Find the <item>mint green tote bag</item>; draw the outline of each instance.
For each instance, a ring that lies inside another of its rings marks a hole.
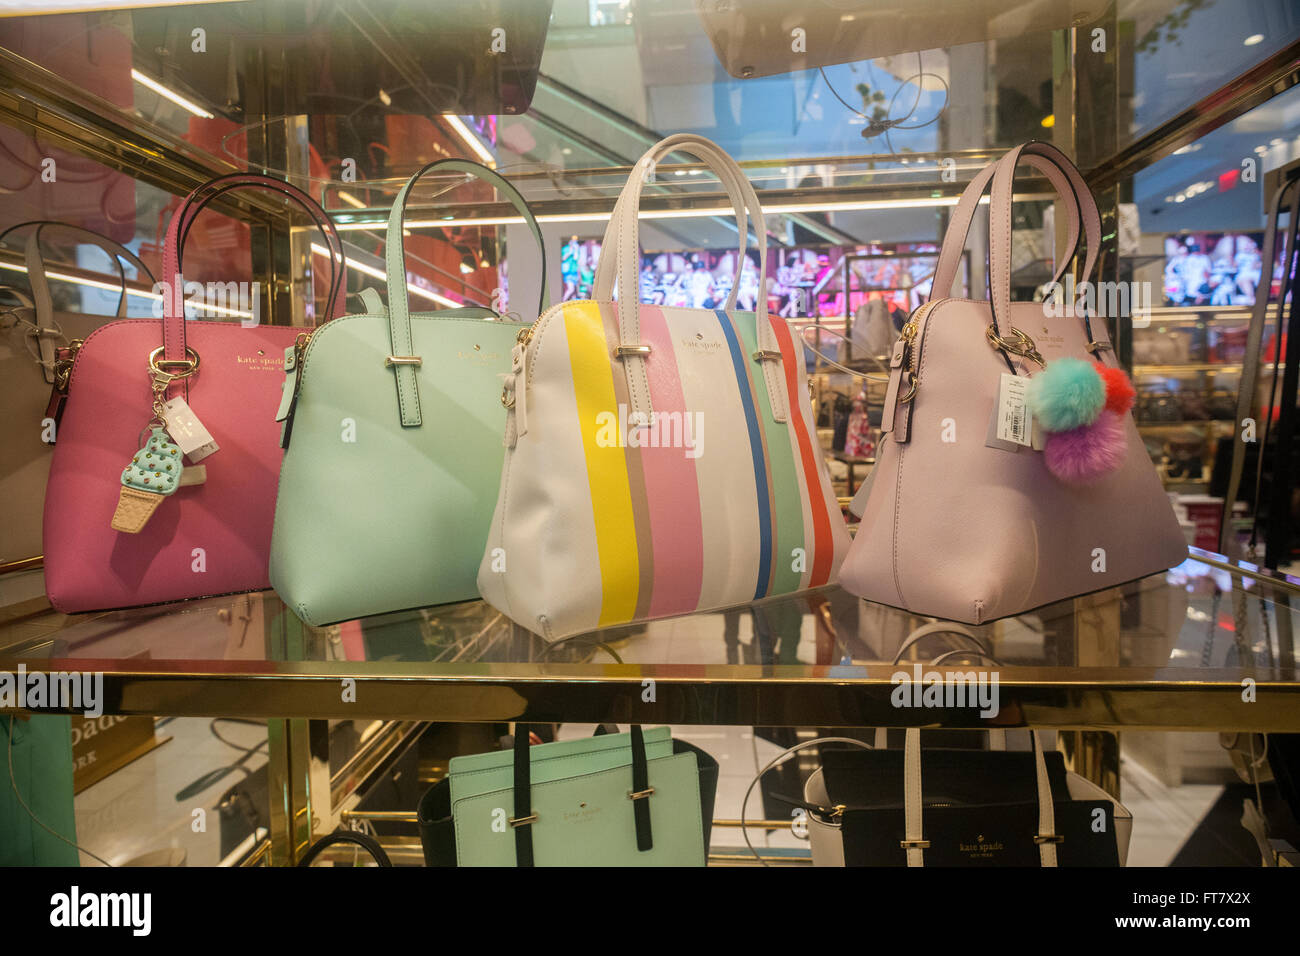
[[[517,335],[529,325],[504,321],[491,310],[474,307],[411,313],[405,277],[403,223],[406,202],[416,181],[431,171],[466,173],[489,182],[522,214],[539,246],[543,245],[538,223],[520,193],[497,173],[470,161],[450,159],[431,162],[411,177],[395,199],[387,229],[388,307],[372,289],[361,293],[367,311],[326,322],[286,351],[284,394],[279,412],[284,446],[270,553],[269,581],[285,602],[306,623],[318,626],[369,615],[477,598],[476,577],[496,502],[504,454],[505,409],[500,398]],[[540,314],[548,303],[543,247]]]
[[[8,714],[0,717],[0,788],[0,868],[23,866],[79,866],[79,854],[74,845],[76,841],[72,748],[69,716],[39,715],[25,721]],[[32,814],[55,833],[49,832],[32,819]],[[13,793],[16,785],[21,801]]]
[[[706,862],[719,769],[717,761],[700,749],[672,737],[669,727],[644,729],[634,725],[628,733],[599,734],[591,738],[530,745],[528,726],[517,723],[513,750],[452,757],[447,777],[424,794],[417,813],[426,863],[430,866],[649,866],[703,866]]]

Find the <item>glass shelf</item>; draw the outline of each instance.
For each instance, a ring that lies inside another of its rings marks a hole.
[[[0,671],[102,670],[109,713],[328,718],[358,717],[463,722],[525,720],[582,722],[623,721],[791,726],[988,726],[973,709],[901,710],[890,705],[896,650],[922,619],[898,610],[864,602],[833,588],[736,609],[596,632],[549,646],[479,601],[379,616],[326,628],[304,627],[272,592],[204,599],[166,606],[65,617],[48,611],[0,625]],[[974,629],[1000,661],[1003,709],[994,723],[1010,727],[1300,730],[1300,689],[1293,648],[1300,583],[1196,551],[1182,566],[1156,576]],[[1242,682],[1248,678],[1257,683],[1257,703],[1242,706]],[[917,660],[925,661],[954,645],[939,637]],[[355,704],[339,693],[343,679],[356,680]]]

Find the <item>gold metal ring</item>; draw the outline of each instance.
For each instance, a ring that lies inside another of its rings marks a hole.
[[[198,371],[200,364],[200,358],[197,352],[187,346],[185,351],[188,358],[179,360],[158,360],[164,351],[164,347],[157,348],[149,354],[149,369],[153,372],[163,372],[170,375],[176,380],[185,379]]]
[[[514,408],[515,403],[515,396],[509,392],[508,386],[503,386],[501,397],[501,402],[506,409]]]
[[[1036,346],[1032,338],[1019,329],[1012,327],[1009,331],[1016,341],[1012,342],[1000,336],[994,326],[990,325],[986,330],[986,337],[993,346],[1004,351],[1030,359],[1041,367],[1045,367],[1045,361]]]

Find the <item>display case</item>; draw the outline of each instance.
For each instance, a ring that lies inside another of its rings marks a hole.
[[[252,0],[53,12],[38,2],[0,21],[0,390],[38,415],[5,432],[0,580],[0,672],[103,674],[107,716],[125,718],[96,781],[81,773],[94,807],[77,811],[114,863],[164,848],[111,818],[118,768],[216,743],[167,719],[238,719],[258,726],[214,725],[220,760],[244,762],[211,780],[177,770],[146,784],[161,833],[181,834],[192,810],[233,813],[245,770],[264,774],[267,814],[221,834],[177,837],[195,862],[292,865],[321,833],[367,820],[402,861],[420,859],[409,791],[376,808],[367,796],[392,785],[395,767],[423,787],[445,776],[448,757],[495,748],[505,724],[636,724],[799,731],[890,728],[989,729],[970,707],[907,712],[890,706],[895,652],[923,619],[828,588],[725,612],[684,615],[548,645],[480,600],[311,627],[271,590],[76,615],[55,612],[45,595],[40,534],[49,443],[40,438],[46,396],[60,371],[54,354],[98,325],[24,326],[34,248],[17,225],[53,219],[121,243],[146,269],[118,262],[80,234],[51,232],[36,245],[58,315],[104,319],[156,317],[167,225],[190,191],[218,176],[258,172],[295,185],[321,204],[343,241],[347,314],[366,312],[362,290],[387,291],[388,213],[409,175],[436,158],[468,159],[493,168],[519,189],[539,220],[544,257],[533,246],[522,215],[489,187],[452,172],[427,179],[406,202],[404,284],[419,309],[474,307],[530,323],[544,283],[556,303],[589,295],[616,199],[642,153],[668,134],[699,132],[736,159],[763,206],[769,255],[763,286],[721,184],[692,156],[666,155],[641,202],[642,301],[713,310],[736,288],[742,304],[763,299],[809,347],[797,379],[812,389],[815,435],[845,512],[874,466],[890,351],[904,320],[923,300],[950,216],[970,178],[1015,144],[1051,141],[1076,161],[1101,208],[1100,279],[1142,291],[1103,318],[1117,357],[1137,386],[1136,420],[1167,491],[1181,496],[1190,558],[1172,571],[976,628],[1003,665],[1001,729],[1051,729],[1070,769],[1117,795],[1123,734],[1145,732],[1300,733],[1293,555],[1217,554],[1223,439],[1232,433],[1252,307],[1265,178],[1299,162],[1300,13],[1287,0],[1132,0],[1116,3],[917,4],[904,14],[867,3],[789,4],[793,27],[763,2],[458,0],[452,3]],[[206,281],[187,316],[304,331],[320,322],[331,255],[306,217],[275,195],[236,191],[216,197],[188,234],[186,274]],[[1014,180],[1013,297],[1029,302],[1072,260],[1064,215],[1047,179],[1029,169]],[[989,225],[981,210],[964,253],[959,295],[984,298]],[[746,862],[730,790],[716,812],[711,862]],[[1262,389],[1281,383],[1283,340],[1265,336]],[[769,862],[808,861],[804,843],[769,841]],[[1184,260],[1215,241],[1203,283]],[[257,301],[224,298],[225,283],[260,289]],[[1256,520],[1253,496],[1237,519],[1244,540]],[[0,715],[30,715],[43,709],[0,700]],[[789,820],[758,823],[769,837]]]

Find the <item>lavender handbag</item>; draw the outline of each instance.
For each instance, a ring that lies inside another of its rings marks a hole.
[[[894,349],[877,465],[851,506],[862,522],[839,576],[842,585],[857,596],[918,613],[976,625],[1158,572],[1181,562],[1187,554],[1185,541],[1129,412],[1112,412],[1111,471],[1089,482],[1066,482],[1047,466],[1048,454],[1031,445],[998,439],[995,416],[1008,410],[1000,393],[1026,383],[1004,383],[1004,377],[1025,378],[1068,357],[1116,368],[1103,321],[1067,304],[1058,318],[1042,303],[1010,301],[1011,199],[1015,168],[1022,160],[1044,172],[1062,198],[1068,213],[1068,245],[1077,249],[1081,220],[1088,251],[1081,280],[1090,280],[1100,244],[1101,226],[1097,206],[1079,172],[1061,151],[1036,141],[1016,148],[977,175],[964,192],[947,230],[930,300],[914,313]],[[973,214],[990,181],[990,302],[944,297],[952,285]]]

